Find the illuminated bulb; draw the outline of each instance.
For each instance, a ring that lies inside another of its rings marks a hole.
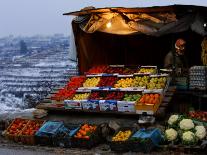
[[[205,23],[202,25],[205,27],[207,27],[207,24]]]
[[[111,21],[110,23],[109,21],[106,25],[107,28],[110,28],[112,25]]]

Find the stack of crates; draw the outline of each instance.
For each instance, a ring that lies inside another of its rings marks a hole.
[[[194,66],[190,68],[189,77],[189,88],[191,89],[206,90],[207,88],[207,66]]]

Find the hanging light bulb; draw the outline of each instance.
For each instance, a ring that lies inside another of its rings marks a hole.
[[[109,21],[106,25],[107,28],[110,28],[112,25],[111,21]]]

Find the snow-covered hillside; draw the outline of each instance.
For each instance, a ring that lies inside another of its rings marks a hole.
[[[26,44],[27,42],[29,52],[23,55],[17,53],[20,53],[18,45],[18,38],[8,38],[0,39],[2,45],[0,49],[0,100],[0,113],[7,112],[16,111],[20,111],[28,107],[27,103],[25,103],[25,94],[46,94],[54,89],[54,88],[63,86],[67,82],[71,76],[77,75],[76,63],[69,61],[69,38],[62,36],[53,36],[44,38],[38,36],[37,38],[33,37],[29,38],[19,38],[19,40],[25,39]]]

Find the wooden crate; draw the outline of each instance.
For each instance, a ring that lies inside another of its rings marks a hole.
[[[19,134],[28,123],[30,121],[26,119],[16,118],[16,120],[15,118],[6,130],[6,134],[5,135],[6,139],[11,140],[16,142],[20,142]],[[12,126],[17,120],[22,120],[20,121],[25,120],[27,122],[18,132],[14,134],[10,134],[9,131],[10,130]]]
[[[27,126],[25,126],[23,130],[20,132],[18,136],[19,136],[20,143],[21,142],[24,144],[33,145],[37,144],[35,142],[35,134],[44,123],[44,121],[42,120],[29,120],[29,123],[28,121]],[[32,135],[24,135],[23,133],[27,128],[28,130],[28,126],[33,122],[35,121],[37,123],[41,124],[40,125],[38,128],[38,130],[32,130],[35,131]]]

